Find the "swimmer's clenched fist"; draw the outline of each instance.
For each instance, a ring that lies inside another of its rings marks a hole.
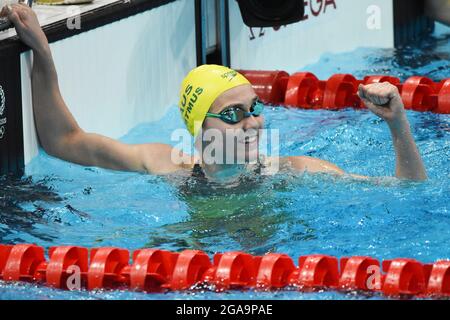
[[[17,33],[21,40],[27,45],[34,50],[42,52],[48,49],[48,42],[46,37],[40,26],[39,22],[36,15],[32,9],[27,5],[23,3],[18,3],[20,4],[15,4],[4,6],[1,11],[0,16],[6,17],[14,24]]]
[[[377,83],[366,85],[360,85],[358,89],[358,94],[368,109],[378,116],[386,121],[390,127],[397,126],[403,122],[407,122],[403,103],[398,90],[396,86],[387,82]]]

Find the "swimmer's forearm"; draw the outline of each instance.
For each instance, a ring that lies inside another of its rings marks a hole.
[[[411,132],[409,123],[405,115],[405,117],[394,123],[389,123],[389,126],[391,133],[396,155],[396,176],[401,179],[420,180],[426,180],[427,178],[425,167]]]
[[[423,180],[427,178],[424,166],[421,158],[411,133],[409,124],[401,97],[397,87],[387,82],[386,82],[358,86],[358,94],[368,109],[378,116],[386,121],[390,129],[396,154],[396,177],[400,179]]]
[[[56,70],[52,56],[50,48],[48,46],[39,50],[33,48],[33,60],[32,81],[36,77],[43,80],[52,81],[46,84],[54,86],[53,87],[58,85],[58,79]]]
[[[52,155],[60,157],[65,148],[64,141],[72,134],[81,130],[65,104],[60,92],[56,70],[48,44],[46,48],[44,45],[41,49],[34,49],[33,53],[32,88],[34,117],[40,142],[45,151]]]

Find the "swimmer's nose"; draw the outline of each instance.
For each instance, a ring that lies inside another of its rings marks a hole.
[[[254,129],[258,129],[260,128],[260,124],[254,116],[250,115],[250,116],[244,119],[243,122],[243,129],[245,130]]]
[[[261,124],[255,116],[250,116],[242,120],[243,127],[241,127],[245,130],[252,129],[261,129]],[[259,119],[262,116],[258,116]]]

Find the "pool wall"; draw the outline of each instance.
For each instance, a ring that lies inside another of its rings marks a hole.
[[[297,71],[306,65],[315,62],[325,52],[338,53],[352,50],[358,47],[373,47],[392,48],[394,44],[394,36],[393,1],[387,0],[374,1],[370,0],[346,1],[339,0],[333,1],[316,1],[310,0],[305,2],[305,17],[303,21],[290,25],[280,27],[277,31],[273,28],[250,28],[244,25],[238,6],[235,1],[230,1],[230,40],[231,66],[240,69],[262,69],[267,70],[280,69],[290,72]]]

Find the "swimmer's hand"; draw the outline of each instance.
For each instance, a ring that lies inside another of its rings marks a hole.
[[[27,5],[23,3],[7,5],[2,8],[0,15],[2,17],[7,17],[13,25],[14,25],[18,35],[22,41],[32,49],[38,52],[43,52],[48,50],[48,42],[46,37],[33,10]]]
[[[397,87],[387,82],[377,83],[366,85],[360,85],[358,89],[358,94],[368,109],[381,118],[385,120],[392,129],[407,123],[406,113],[405,115],[404,105],[399,93]]]

